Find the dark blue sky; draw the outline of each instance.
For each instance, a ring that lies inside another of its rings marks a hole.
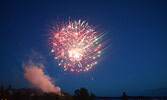
[[[17,1],[1,0],[0,5],[0,84],[7,86],[10,84],[14,87],[18,88],[29,87],[28,81],[23,78],[22,62],[26,60],[27,56],[31,54],[32,49],[42,55],[45,59],[44,63],[46,68],[45,68],[48,75],[57,80],[56,85],[61,87],[62,91],[72,94],[74,90],[79,88],[84,87],[98,96],[121,96],[123,91],[127,91],[127,95],[162,95],[167,94],[167,6],[166,8],[167,2],[164,0],[122,0],[124,1],[117,0],[105,1],[101,0],[87,1],[61,1],[52,0],[54,1],[44,0],[46,1],[38,0],[31,0],[23,1],[25,0]],[[96,67],[92,71],[83,73],[73,73],[67,72],[63,73],[50,53],[47,42],[47,31],[54,21],[67,21],[69,16],[72,19],[80,19],[88,21],[91,24],[100,26],[101,29],[108,32],[108,36],[110,39],[109,45],[110,49],[104,54],[102,59]]]

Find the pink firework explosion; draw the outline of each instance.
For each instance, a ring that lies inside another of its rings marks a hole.
[[[59,28],[54,28],[51,30],[52,36],[50,37],[52,46],[51,52],[54,54],[54,60],[55,58],[58,62],[59,66],[62,66],[64,69],[64,71],[70,71],[74,72],[89,71],[93,66],[97,64],[97,61],[101,54],[100,48],[101,50],[103,44],[99,43],[100,38],[101,40],[102,35],[97,33],[94,29],[93,27],[89,26],[87,22],[85,21],[77,20],[79,21],[70,21],[63,25],[59,26],[56,26]]]

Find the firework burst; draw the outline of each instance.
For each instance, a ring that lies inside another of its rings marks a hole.
[[[64,71],[70,71],[75,72],[88,71],[92,69],[94,65],[95,65],[98,63],[98,59],[101,55],[102,42],[101,44],[100,41],[101,37],[103,36],[96,31],[95,30],[93,26],[87,25],[89,24],[85,21],[77,20],[79,21],[70,21],[62,25],[57,27],[58,28],[54,28],[50,31],[52,34],[51,38],[50,36],[51,44],[52,48],[51,51],[54,55],[54,60],[55,58],[58,62],[59,66],[62,66],[64,69]]]

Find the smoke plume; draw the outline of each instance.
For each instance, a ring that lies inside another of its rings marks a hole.
[[[24,74],[25,79],[26,79],[32,84],[36,87],[39,88],[44,92],[51,92],[55,93],[59,95],[61,94],[60,87],[55,87],[53,83],[51,78],[47,75],[46,76],[43,70],[44,66],[44,65],[40,63],[35,64],[32,60],[29,60],[28,63],[25,64],[23,61],[23,65],[22,65],[25,71]]]

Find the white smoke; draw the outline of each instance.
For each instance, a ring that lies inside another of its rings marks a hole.
[[[22,67],[23,67],[25,71],[24,73],[24,77],[32,84],[36,87],[39,88],[44,92],[51,92],[55,93],[59,95],[61,95],[61,91],[60,87],[55,87],[53,83],[51,78],[47,75],[46,76],[43,70],[44,66],[44,65],[40,63],[35,64],[32,60],[29,60],[28,63],[25,64],[24,61]]]

